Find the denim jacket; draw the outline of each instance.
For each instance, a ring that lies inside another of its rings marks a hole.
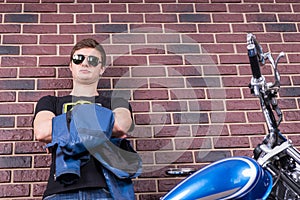
[[[113,199],[124,200],[134,199],[134,192],[131,178],[134,178],[141,174],[142,164],[141,158],[133,149],[128,140],[119,138],[111,138],[112,130],[114,123],[114,116],[112,111],[96,104],[82,104],[74,107],[72,111],[54,117],[52,123],[52,142],[45,147],[49,148],[56,147],[56,168],[55,179],[65,184],[71,184],[80,177],[80,167],[86,163],[90,158],[90,156],[94,156],[102,165],[103,173],[107,184]]]

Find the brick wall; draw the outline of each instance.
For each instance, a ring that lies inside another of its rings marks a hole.
[[[99,84],[99,92],[109,92],[112,88],[114,95],[122,96],[130,100],[133,106],[136,128],[130,135],[135,148],[142,156],[144,163],[144,173],[134,181],[137,200],[158,199],[178,183],[182,178],[173,178],[165,175],[165,170],[170,167],[193,167],[198,169],[213,161],[230,156],[243,155],[252,156],[252,150],[264,137],[266,129],[258,100],[251,95],[247,86],[251,77],[246,48],[246,32],[254,32],[266,52],[271,50],[275,57],[281,51],[286,51],[286,56],[279,70],[282,74],[282,85],[279,102],[284,114],[284,120],[280,128],[296,145],[300,145],[300,136],[297,131],[300,126],[299,104],[300,84],[299,68],[300,36],[299,31],[300,3],[296,0],[93,0],[0,0],[0,62],[0,199],[40,199],[45,188],[51,156],[44,151],[42,143],[34,141],[31,124],[36,100],[45,95],[63,95],[69,93],[72,85],[68,68],[68,57],[71,47],[82,38],[93,37],[103,44],[108,54],[108,68]],[[268,79],[273,78],[271,69],[269,64],[261,69]]]

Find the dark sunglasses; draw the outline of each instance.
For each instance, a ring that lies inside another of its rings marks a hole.
[[[85,56],[81,54],[74,54],[72,58],[73,63],[77,65],[81,64],[85,60],[86,56]],[[94,67],[98,66],[101,61],[99,61],[99,58],[95,56],[87,56],[87,57],[88,64]]]

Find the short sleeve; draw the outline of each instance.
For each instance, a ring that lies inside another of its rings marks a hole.
[[[47,95],[49,96],[45,96],[40,99],[37,103],[35,110],[35,112],[34,116],[39,112],[44,110],[52,112],[56,115],[56,98],[57,97],[53,96]]]

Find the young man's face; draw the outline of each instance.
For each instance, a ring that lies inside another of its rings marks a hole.
[[[96,82],[98,82],[99,78],[99,76],[103,74],[105,70],[105,69],[102,65],[101,55],[100,52],[95,49],[91,48],[84,48],[78,50],[74,52],[73,59],[70,63],[70,68],[74,80],[80,83],[86,84],[90,84]]]

